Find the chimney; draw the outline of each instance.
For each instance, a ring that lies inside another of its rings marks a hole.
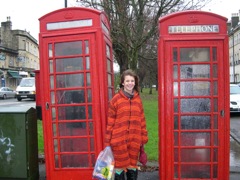
[[[3,29],[4,30],[12,30],[12,23],[10,19],[10,15],[9,17],[8,15],[7,20],[6,22],[1,22],[1,26]]]
[[[230,33],[232,28],[231,26],[231,22],[227,22],[227,32]]]
[[[231,21],[232,25],[231,23],[232,28],[234,28],[238,25],[239,21],[239,18],[238,13],[233,13],[231,19]]]

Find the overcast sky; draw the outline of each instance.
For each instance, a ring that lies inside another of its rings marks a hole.
[[[0,22],[3,22],[7,21],[7,16],[11,16],[12,25],[12,29],[14,30],[16,29],[29,31],[32,36],[38,40],[39,26],[39,21],[38,19],[48,13],[58,9],[65,8],[65,0],[0,0]],[[68,7],[71,7],[76,6],[76,0],[67,0],[68,2]]]
[[[240,0],[212,0],[211,3],[208,4],[207,7],[204,7],[203,10],[208,11],[221,15],[225,17],[229,20],[231,19],[232,13],[239,13],[240,7]]]
[[[65,7],[65,0],[0,0],[0,22],[4,22],[7,20],[7,16],[11,16],[12,26],[13,30],[17,29],[24,30],[28,31],[34,37],[38,40],[39,26],[39,18],[48,13]],[[210,11],[217,14],[221,15],[229,19],[231,18],[232,13],[239,13],[240,7],[240,0],[212,0],[212,2],[202,10],[206,11]],[[76,0],[68,0],[68,7],[76,6]]]

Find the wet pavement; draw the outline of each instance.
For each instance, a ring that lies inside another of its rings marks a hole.
[[[240,144],[237,142],[231,137],[230,140],[230,167],[235,167],[239,169],[240,171]]]
[[[231,170],[232,172],[236,172],[240,173],[240,114],[231,114],[230,129],[230,164]],[[239,178],[238,180],[240,180],[240,175]]]

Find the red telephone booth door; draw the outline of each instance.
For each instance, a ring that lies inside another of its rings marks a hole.
[[[102,137],[99,107],[99,95],[98,70],[94,62],[96,58],[94,55],[95,53],[94,45],[96,37],[94,33],[90,34],[61,36],[57,38],[52,37],[46,38],[43,44],[43,56],[47,59],[44,59],[46,63],[41,68],[45,68],[43,75],[44,83],[44,100],[45,104],[44,111],[44,127],[47,127],[45,132],[48,139],[45,138],[45,155],[47,160],[46,167],[48,172],[47,177],[50,179],[91,179],[92,175],[92,171],[95,163],[97,151],[96,149],[97,143],[101,144],[97,146],[102,148]]]
[[[162,96],[165,100],[165,104],[160,113],[161,119],[160,125],[161,129],[160,139],[161,143],[160,146],[162,173],[160,170],[161,178],[168,180],[173,179],[228,179],[228,162],[229,140],[229,134],[226,135],[228,124],[228,111],[224,111],[229,107],[229,101],[225,100],[227,89],[224,84],[229,81],[225,78],[230,78],[223,73],[229,71],[224,68],[224,49],[222,40],[194,41],[165,41],[166,52],[164,59],[161,63],[162,68],[161,72],[164,77],[163,84],[165,94]]]

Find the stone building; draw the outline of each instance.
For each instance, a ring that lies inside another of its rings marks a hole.
[[[1,22],[0,32],[0,76],[1,78],[0,87],[7,86],[16,89],[16,88],[20,81],[24,77],[31,77],[35,76],[34,71],[39,69],[39,52],[38,43],[36,39],[30,35],[30,33],[24,30],[12,30],[12,22],[8,16],[6,22]]]
[[[240,11],[239,9],[239,13],[236,13],[232,14],[231,20],[232,21],[228,22],[228,26],[229,44],[229,54],[230,72],[230,82],[233,83],[240,83],[240,26],[239,17]]]

